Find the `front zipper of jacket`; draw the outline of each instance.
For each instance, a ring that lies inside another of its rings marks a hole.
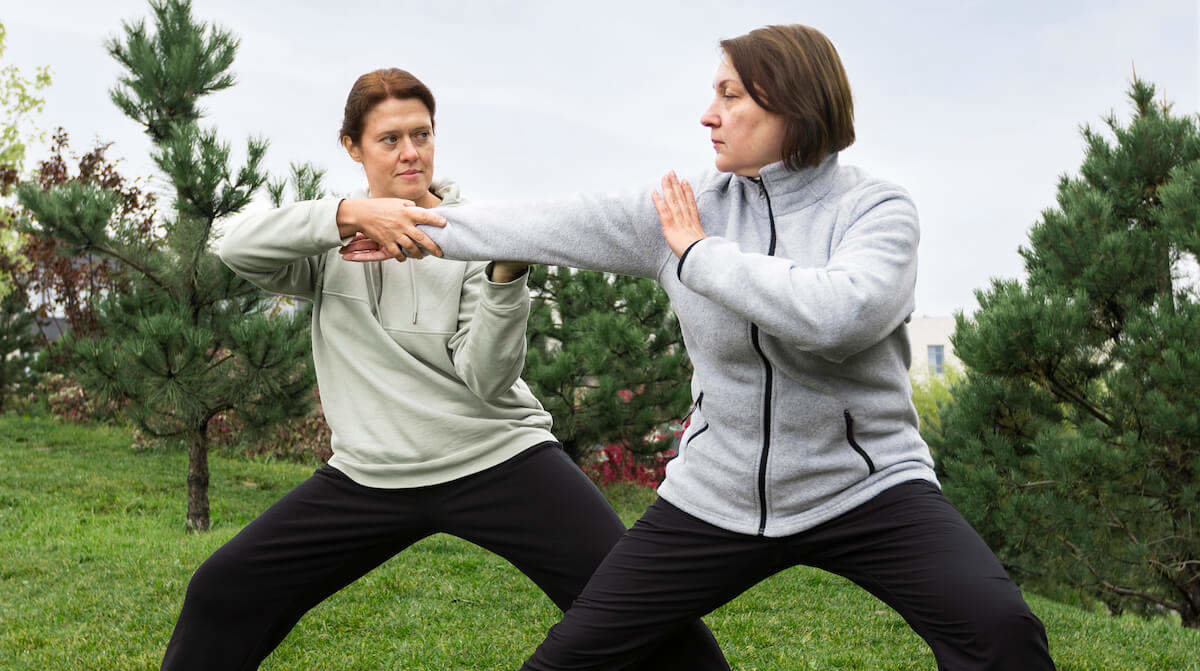
[[[751,339],[753,347],[763,362],[765,373],[763,415],[763,437],[758,476],[758,489],[760,512],[759,536],[764,536],[767,519],[767,472],[771,432],[771,415],[773,380],[773,369],[761,346],[758,325],[751,322]],[[761,179],[753,179],[758,185],[767,205],[770,225],[770,242],[767,256],[774,256],[777,241],[775,223],[769,194]]]

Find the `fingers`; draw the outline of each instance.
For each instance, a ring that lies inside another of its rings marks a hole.
[[[377,250],[381,247],[373,240],[364,236],[357,237],[349,243],[340,248],[340,253],[344,254],[352,252],[367,251],[373,251]]]
[[[408,237],[402,237],[393,243],[398,251],[398,253],[393,255],[401,260],[405,257],[419,259],[424,258],[425,254],[424,250]]]
[[[674,172],[670,172],[662,178],[663,198],[667,207],[670,211],[673,219],[675,223],[682,226],[687,223],[683,216],[684,212],[683,199],[679,184]]]
[[[363,263],[362,262],[384,261],[393,257],[390,254],[380,248],[372,251],[364,251],[345,253],[342,254],[342,258],[347,261]]]
[[[688,212],[698,224],[699,219],[698,207],[694,193],[690,184],[687,180],[683,180],[682,183],[683,187],[684,199]]]
[[[438,227],[444,227],[446,223],[445,219],[431,211],[421,208],[413,207],[405,211],[405,215],[415,224],[421,224],[430,225]]]
[[[660,223],[665,230],[673,225],[673,221],[672,216],[670,211],[663,199],[657,191],[652,191],[652,200],[660,220]]]

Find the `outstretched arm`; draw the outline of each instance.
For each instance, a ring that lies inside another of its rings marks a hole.
[[[653,278],[671,254],[659,234],[657,218],[647,191],[616,195],[587,194],[561,200],[526,203],[510,202],[478,202],[437,211],[449,222],[444,229],[420,227],[448,258],[467,260],[507,259],[516,261],[566,266]],[[375,260],[380,252],[374,244],[359,242],[344,249],[346,260]]]

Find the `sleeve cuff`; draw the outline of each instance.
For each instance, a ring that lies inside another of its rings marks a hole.
[[[682,272],[684,264],[695,247],[701,242],[707,239],[709,239],[706,237],[697,240],[687,247],[679,259],[677,266],[677,279],[683,282]]]
[[[337,217],[338,207],[343,199],[339,197],[331,197],[314,201],[309,220],[310,230],[314,231],[316,238],[316,242],[327,248],[343,246],[353,240],[354,236],[343,238],[338,234]]]
[[[519,276],[508,282],[500,283],[491,281],[491,264],[484,270],[484,285],[483,300],[491,307],[501,309],[514,309],[528,304],[529,298],[527,283],[529,273],[527,269]]]

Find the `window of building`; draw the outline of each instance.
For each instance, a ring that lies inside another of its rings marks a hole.
[[[927,347],[928,355],[928,360],[930,368],[934,373],[940,375],[944,373],[944,345],[930,345]]]

